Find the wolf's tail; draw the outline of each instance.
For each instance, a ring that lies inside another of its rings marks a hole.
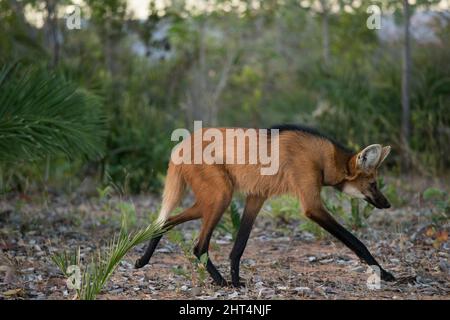
[[[170,162],[167,174],[164,189],[161,210],[158,217],[157,222],[162,225],[166,222],[170,214],[176,207],[179,203],[183,195],[186,185],[179,166],[171,164]]]

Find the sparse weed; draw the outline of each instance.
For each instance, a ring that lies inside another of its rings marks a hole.
[[[334,197],[329,200],[325,200],[323,201],[326,208],[345,225],[355,230],[360,229],[366,227],[365,221],[369,218],[373,211],[373,207],[369,204],[358,199],[352,198],[346,194],[340,193],[336,193]],[[350,212],[343,204],[348,201],[350,204]]]
[[[365,220],[371,215],[373,208],[372,206],[366,203],[362,204],[362,210],[361,207],[361,201],[358,199],[351,198],[353,199],[350,199],[351,209],[351,214],[349,218],[349,221],[353,229],[359,229],[367,226],[366,225]]]
[[[434,224],[439,224],[444,223],[449,221],[450,215],[450,198],[446,191],[436,188],[430,187],[425,190],[422,194],[423,199],[427,202],[432,204],[435,208],[432,213],[431,218]]]
[[[299,230],[303,231],[308,232],[314,235],[316,239],[322,239],[325,237],[326,233],[319,225],[312,221],[308,219],[304,219],[306,220],[301,224],[299,226]]]
[[[109,200],[109,199],[112,195],[114,191],[113,188],[109,185],[105,186],[107,187],[102,188],[98,187],[97,190],[99,197],[100,201],[105,201]]]
[[[289,223],[293,220],[297,220],[300,218],[300,214],[301,210],[299,202],[296,198],[290,196],[285,195],[278,197],[271,200],[268,205],[268,210],[263,211],[271,217],[281,221],[285,223]]]
[[[398,189],[394,184],[390,184],[388,185],[387,185],[383,191],[383,192],[393,206],[398,208],[406,204],[406,202],[403,198],[402,199],[398,193]]]
[[[50,257],[53,262],[59,269],[63,274],[64,276],[69,277],[70,275],[68,269],[69,266],[80,266],[81,264],[80,253],[80,247],[78,247],[76,251],[73,253],[69,253],[65,251],[61,253],[57,253]]]
[[[447,193],[444,191],[440,189],[432,187],[429,187],[422,193],[424,200],[428,201],[432,201],[436,203],[442,203],[442,201],[445,201],[446,197],[448,201]]]
[[[178,230],[174,230],[168,233],[168,239],[173,243],[179,246],[182,251],[184,256],[188,263],[184,266],[178,266],[171,269],[177,274],[183,276],[186,280],[190,280],[193,286],[203,286],[207,278],[206,265],[208,261],[208,256],[205,252],[199,259],[193,254],[193,250],[196,244],[196,240],[197,238],[196,233],[192,233],[191,239],[185,240],[182,233]]]
[[[346,195],[341,193],[335,193],[331,194],[328,189],[323,189],[323,202],[328,211],[334,216],[341,220],[345,225],[350,226],[354,229],[357,229],[365,227],[365,220],[371,215],[373,208],[370,204],[364,203],[356,199],[353,199]],[[268,215],[285,223],[289,223],[296,219],[301,219],[302,223],[299,225],[299,229],[311,233],[317,238],[323,238],[326,234],[326,232],[314,222],[301,215],[301,208],[297,199],[287,196],[281,196],[270,201],[269,206],[270,209],[265,211]],[[344,204],[346,201],[350,201],[350,212],[345,208]]]
[[[295,197],[284,195],[270,200],[268,207],[268,210],[264,210],[265,214],[282,223],[287,225],[295,221],[301,221],[301,224],[298,226],[299,230],[311,233],[317,238],[324,238],[325,232],[317,224],[310,220],[306,218],[301,214],[302,210],[299,202]]]
[[[128,230],[136,227],[137,223],[137,217],[136,210],[135,206],[133,202],[123,202],[121,201],[118,205],[119,213],[120,211],[121,216],[122,224],[121,222],[122,227],[126,227],[125,232],[128,232]]]
[[[123,218],[119,235],[114,237],[107,247],[101,251],[99,250],[95,256],[91,258],[91,263],[86,266],[81,263],[79,250],[74,254],[70,254],[65,252],[52,256],[51,258],[65,276],[69,276],[68,268],[71,266],[77,266],[80,271],[80,286],[76,289],[77,293],[77,298],[83,300],[94,300],[109,279],[120,262],[129,250],[137,245],[148,241],[154,237],[164,232],[159,225],[152,224],[145,228],[133,233],[128,234],[129,226],[126,225],[127,219]]]
[[[229,209],[225,214],[221,221],[218,225],[218,230],[220,230],[228,234],[231,234],[233,240],[236,238],[238,230],[239,230],[241,222],[241,217],[239,212],[239,208],[236,201],[232,201]],[[229,210],[229,214],[228,216],[228,212]]]

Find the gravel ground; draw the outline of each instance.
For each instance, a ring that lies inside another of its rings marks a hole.
[[[98,298],[103,299],[450,299],[449,231],[450,227],[448,220],[435,222],[436,208],[413,198],[408,206],[382,211],[376,210],[366,222],[366,227],[355,232],[384,267],[397,277],[397,282],[389,283],[381,282],[380,287],[369,289],[366,282],[370,275],[366,265],[360,262],[352,252],[330,236],[319,238],[312,233],[300,230],[303,219],[285,221],[263,213],[259,216],[241,263],[241,274],[247,286],[238,289],[231,287],[220,287],[213,285],[208,276],[204,281],[180,246],[165,236],[161,242],[149,265],[139,270],[133,269],[133,263],[143,251],[143,244],[127,254]],[[117,209],[118,199],[101,200],[94,198],[56,196],[45,199],[39,196],[31,197],[15,195],[0,202],[0,299],[75,299],[75,292],[67,288],[65,278],[50,259],[52,254],[66,250],[72,251],[79,247],[83,258],[102,248],[118,229],[120,222],[120,214]],[[228,255],[232,247],[231,235],[219,230],[214,236],[210,249],[210,257],[226,279],[230,279]],[[148,212],[157,210],[158,200],[150,196],[141,196],[126,200],[133,202],[137,211],[136,225],[144,224],[150,220]],[[187,238],[198,229],[199,220],[178,227],[179,232]]]

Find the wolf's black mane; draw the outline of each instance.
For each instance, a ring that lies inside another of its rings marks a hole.
[[[300,132],[309,134],[329,141],[335,145],[335,146],[348,153],[353,153],[355,152],[351,149],[332,138],[318,131],[317,129],[310,127],[302,125],[292,124],[279,124],[281,125],[276,125],[271,127],[270,129],[278,129],[281,134],[284,131],[298,131]]]

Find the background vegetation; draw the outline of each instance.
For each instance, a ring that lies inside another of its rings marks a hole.
[[[207,125],[264,127],[283,122],[298,122],[318,127],[354,148],[371,143],[391,144],[394,151],[388,162],[396,173],[410,169],[424,175],[444,174],[449,167],[450,35],[449,13],[438,6],[440,1],[416,1],[409,6],[411,25],[408,37],[411,67],[409,71],[409,114],[402,105],[402,62],[405,58],[404,5],[402,1],[377,1],[383,11],[382,30],[371,30],[366,26],[368,1],[275,1],[200,1],[192,3],[181,1],[150,1],[148,17],[138,20],[125,0],[56,1],[52,0],[1,0],[0,5],[0,62],[4,65],[0,80],[0,147],[2,192],[44,186],[57,190],[75,188],[88,176],[96,183],[113,183],[130,192],[159,191],[171,146],[169,135],[172,129],[182,126],[192,127],[192,120],[203,120]],[[81,5],[81,29],[68,29],[65,18],[73,12],[73,3]],[[61,128],[61,138],[54,134],[58,127],[35,129],[28,126],[27,113],[37,125],[46,119]],[[415,23],[421,16],[426,17],[426,24]],[[416,29],[424,31],[419,37],[414,33]]]

